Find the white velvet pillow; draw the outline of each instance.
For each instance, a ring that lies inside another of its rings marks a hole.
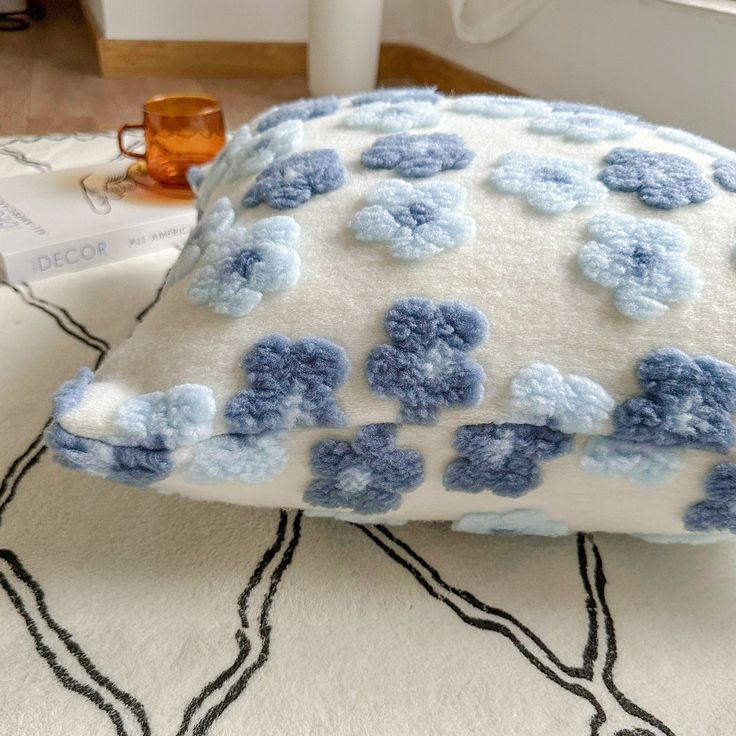
[[[366,522],[397,523],[408,519],[452,520],[459,530],[562,535],[579,529],[637,533],[653,540],[712,541],[736,533],[736,367],[734,235],[736,228],[736,154],[698,136],[593,106],[483,95],[444,97],[428,89],[383,90],[349,99],[319,98],[273,108],[239,131],[207,171],[191,171],[201,215],[158,303],[129,340],[112,352],[96,374],[86,369],[57,392],[49,442],[61,463],[111,478],[203,500],[309,509],[310,513]]]

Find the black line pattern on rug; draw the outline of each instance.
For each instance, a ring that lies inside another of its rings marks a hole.
[[[302,511],[281,511],[275,540],[263,555],[237,601],[241,627],[234,633],[238,651],[232,663],[204,686],[200,693],[190,702],[184,713],[181,724],[176,736],[205,736],[212,725],[245,690],[253,675],[265,664],[269,657],[271,632],[270,612],[283,575],[291,563],[300,539]],[[256,631],[249,616],[254,607],[252,598],[261,597]],[[199,713],[204,710],[204,715],[197,719]]]
[[[588,615],[588,630],[581,668],[563,668],[558,659],[537,635],[529,636],[529,630],[510,614],[482,602],[469,592],[447,583],[436,569],[407,544],[382,525],[373,527],[354,525],[393,560],[407,570],[428,594],[445,605],[466,624],[476,628],[501,634],[539,671],[547,678],[567,691],[587,701],[595,709],[589,725],[589,736],[675,736],[674,732],[660,720],[626,698],[614,684],[613,669],[617,656],[617,647],[614,622],[607,602],[605,590],[606,582],[601,554],[591,534],[577,534],[578,569],[586,596],[586,608]],[[600,625],[600,615],[605,625]]]
[[[7,145],[0,147],[0,155],[8,156],[15,160],[18,163],[24,166],[35,169],[42,172],[47,172],[52,170],[52,167],[46,162],[32,159],[22,152],[12,149],[11,150]]]
[[[70,633],[53,618],[48,608],[43,590],[12,551],[0,548],[0,560],[6,564],[0,566],[0,585],[6,592],[12,604],[23,620],[34,642],[36,650],[52,671],[57,680],[66,688],[83,696],[108,715],[118,736],[151,736],[151,730],[143,705],[129,693],[118,686],[95,666]],[[41,629],[44,624],[61,642],[64,648],[92,682],[106,691],[109,697],[105,698],[98,690],[76,677],[61,663],[59,655],[47,642]],[[32,615],[22,593],[23,589],[35,608]],[[135,730],[126,729],[126,722],[133,726]]]
[[[17,556],[10,550],[1,550],[0,558],[9,563],[16,578],[29,588],[36,603],[34,613],[30,611],[7,575],[0,573],[0,585],[19,614],[40,655],[64,687],[87,698],[109,715],[118,736],[150,736],[150,727],[142,704],[100,672],[70,634],[53,620],[48,611],[43,591],[21,564]],[[18,295],[27,305],[41,310],[48,314],[65,333],[98,353],[97,368],[107,354],[110,344],[95,336],[64,308],[35,296],[28,285],[16,286],[1,281]],[[45,642],[41,631],[42,623],[49,627],[62,642],[66,650],[74,657],[94,683],[103,687],[132,712],[139,727],[135,732],[126,730],[119,708],[112,705],[96,690],[75,678],[60,664],[58,654]],[[34,439],[26,450],[12,462],[0,485],[0,523],[4,511],[15,496],[19,485],[30,469],[37,464],[47,449],[43,440],[43,434],[51,419]],[[163,281],[152,301],[144,311],[148,311],[161,297]],[[34,614],[41,619],[34,619]]]

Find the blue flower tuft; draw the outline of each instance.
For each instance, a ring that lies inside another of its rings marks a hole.
[[[736,159],[732,158],[722,158],[715,161],[713,165],[714,171],[713,178],[723,189],[729,192],[736,192]]]
[[[641,201],[650,207],[667,210],[691,203],[702,203],[715,195],[711,186],[701,175],[697,166],[687,158],[672,153],[653,152],[632,148],[615,148],[606,156],[605,161],[608,165],[600,174],[599,178],[609,189],[625,192],[635,192]]]
[[[483,94],[474,94],[457,97],[453,102],[450,109],[455,112],[467,114],[478,114],[486,117],[507,119],[537,116],[549,113],[551,109],[550,105],[544,101],[518,97]]]
[[[136,486],[146,486],[164,479],[174,470],[174,462],[168,451],[111,445],[103,441],[79,437],[67,432],[56,423],[52,423],[45,435],[46,443],[53,450],[55,460],[64,467],[80,470],[118,482]]]
[[[314,506],[333,508],[347,508],[358,514],[376,514],[398,509],[403,501],[403,495],[415,489],[424,479],[424,465],[422,457],[417,451],[397,449],[395,445],[397,426],[392,424],[374,424],[360,427],[354,441],[326,440],[315,444],[311,451],[311,465],[314,472],[320,477],[309,485],[304,495],[304,501]]]
[[[277,476],[286,466],[289,457],[286,449],[281,445],[278,433],[266,433],[256,435],[230,434],[219,435],[201,442],[195,446],[192,461],[186,472],[186,481],[198,484],[215,484],[235,479],[252,484],[265,482]]]
[[[638,364],[638,377],[645,394],[627,400],[615,408],[613,419],[616,439],[639,443],[723,452],[736,445],[736,430],[730,416],[736,412],[736,367],[708,356],[693,358],[675,348],[666,348],[651,353]]]
[[[613,290],[615,306],[623,314],[634,319],[648,319],[662,315],[671,304],[695,298],[702,287],[698,272],[682,257],[689,247],[689,238],[680,226],[652,219],[641,219],[622,214],[604,213],[592,219],[588,224],[588,231],[593,239],[583,246],[578,255],[578,262],[583,273],[594,282]]]
[[[457,184],[444,182],[428,182],[415,186],[397,179],[392,179],[375,185],[365,197],[370,206],[359,210],[350,225],[358,240],[365,242],[382,242],[387,244],[390,252],[397,258],[412,259],[429,257],[447,249],[452,249],[472,239],[475,231],[474,220],[469,216],[452,211],[465,201],[465,190]]]
[[[364,515],[352,513],[336,511],[332,509],[318,508],[309,508],[304,510],[304,516],[312,518],[328,518],[349,523],[363,525],[374,525],[379,524],[387,526],[402,526],[408,522],[404,519],[388,518],[379,514],[371,515]]]
[[[68,412],[80,404],[88,386],[95,382],[95,374],[88,367],[82,367],[74,378],[65,382],[60,386],[52,397],[53,411],[53,418],[59,420]]]
[[[235,216],[231,201],[226,197],[222,197],[215,202],[213,206],[204,213],[197,224],[192,230],[184,247],[167,278],[166,282],[168,286],[186,277],[194,268],[202,255],[212,244],[217,242],[228,233],[234,222]]]
[[[500,496],[517,497],[540,485],[542,477],[538,462],[561,456],[572,449],[572,437],[550,427],[525,424],[489,424],[461,426],[456,432],[453,445],[461,457],[449,464],[444,474],[444,483],[447,490],[477,493],[487,489]]]
[[[323,194],[338,189],[346,183],[347,173],[337,152],[332,149],[318,149],[292,155],[269,166],[257,176],[255,184],[244,196],[242,202],[244,207],[249,208],[264,203],[276,209],[287,209],[297,207],[307,202],[315,195]]]
[[[300,426],[342,426],[345,422],[345,416],[332,396],[332,392],[343,384],[348,370],[347,356],[342,348],[324,339],[313,337],[302,338],[293,342],[283,335],[271,334],[262,339],[245,356],[242,363],[251,387],[238,393],[226,405],[225,416],[231,432],[239,434],[257,434],[291,429]]]
[[[335,112],[340,108],[340,100],[334,96],[326,96],[324,97],[303,99],[271,108],[255,121],[256,130],[261,133],[270,129],[286,121],[306,121],[318,117],[326,116]]]
[[[446,133],[437,133],[412,135],[403,133],[398,133],[377,139],[370,148],[363,152],[361,159],[364,166],[371,169],[395,169],[398,174],[407,178],[426,178],[445,170],[462,169],[468,166],[475,154],[467,148],[459,136]]]
[[[580,143],[590,143],[610,139],[619,140],[629,138],[636,132],[636,128],[620,117],[603,113],[577,112],[552,112],[547,115],[543,115],[532,120],[529,125],[530,129],[535,132],[548,135],[560,136],[567,140]]]
[[[516,509],[506,512],[479,512],[467,513],[450,525],[453,531],[467,532],[478,534],[495,534],[532,535],[556,537],[569,535],[573,532],[565,523],[548,518],[543,511],[534,509]]]
[[[259,173],[278,159],[293,153],[301,148],[303,141],[303,123],[299,120],[289,120],[253,137],[248,127],[244,126],[235,134],[210,167],[204,184],[198,194],[198,205],[204,208],[219,185],[250,177]]]
[[[524,197],[532,207],[539,211],[549,214],[558,214],[570,211],[579,207],[589,207],[600,203],[607,195],[605,187],[594,179],[594,172],[588,163],[575,159],[515,151],[499,157],[497,166],[490,175],[490,181],[501,192]]]
[[[376,102],[357,107],[343,119],[343,125],[350,128],[367,129],[382,132],[401,132],[416,128],[427,128],[437,126],[441,117],[434,105],[428,102],[402,102],[396,103]]]
[[[685,513],[684,522],[686,529],[695,532],[718,531],[736,533],[736,463],[723,463],[715,466],[705,483],[706,498],[690,507]]]
[[[243,316],[256,307],[266,293],[290,288],[296,284],[300,275],[301,260],[295,249],[299,236],[299,226],[291,217],[277,216],[260,220],[250,228],[233,228],[216,243],[210,246],[202,259],[202,266],[196,273],[188,290],[189,300],[196,305],[209,305],[216,313],[236,317]]]
[[[427,299],[412,297],[398,300],[386,316],[384,324],[387,333],[393,339],[394,345],[380,345],[371,352],[366,362],[366,375],[369,386],[379,397],[397,399],[401,404],[401,421],[416,424],[429,424],[437,421],[437,411],[442,408],[475,406],[482,400],[485,375],[482,368],[465,354],[484,341],[489,325],[482,312],[461,302],[444,302],[437,305]]]
[[[536,362],[523,367],[516,375],[512,383],[511,414],[515,423],[524,423],[539,426],[545,425],[566,433],[595,433],[601,431],[608,420],[615,402],[603,387],[589,379],[574,374],[564,375],[552,365]]]
[[[434,87],[407,87],[403,88],[391,89],[380,88],[376,90],[356,96],[351,99],[352,106],[360,106],[380,102],[388,103],[411,102],[423,102],[436,104],[442,99],[442,95],[436,91]]]
[[[119,434],[110,440],[115,444],[140,446],[144,448],[159,450],[163,449],[172,450],[182,446],[192,445],[211,435],[213,421],[216,409],[214,395],[209,387],[192,384],[183,384],[174,387],[165,392],[159,391],[137,396],[126,401],[118,411],[116,422]]]
[[[586,472],[605,477],[624,477],[634,483],[646,485],[658,485],[668,483],[683,466],[679,449],[671,447],[663,447],[637,442],[629,442],[607,437],[593,437],[586,443],[581,460],[581,465]]]

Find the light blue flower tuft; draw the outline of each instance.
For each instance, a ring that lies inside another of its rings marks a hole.
[[[690,159],[674,154],[648,151],[632,148],[615,148],[604,158],[608,166],[599,174],[599,179],[611,190],[636,193],[640,201],[653,208],[668,210],[692,203],[702,203],[713,197],[715,193],[710,184],[702,177],[699,169]]]
[[[701,282],[698,271],[685,260],[684,254],[689,247],[689,238],[681,226],[652,219],[642,219],[618,213],[603,213],[589,221],[587,228],[593,239],[585,244],[578,253],[578,262],[583,273],[591,280],[613,291],[614,303],[619,311],[630,318],[642,320],[660,316],[668,309],[668,305],[696,298],[701,288]]]
[[[368,169],[395,169],[398,174],[406,178],[426,178],[446,170],[464,169],[471,162],[475,154],[466,147],[462,139],[457,135],[445,133],[415,134],[398,133],[377,139],[361,156],[361,161]]]
[[[580,433],[591,434],[602,431],[614,408],[614,400],[600,385],[587,378],[573,374],[564,375],[552,365],[536,362],[523,367],[516,375],[512,383],[511,416],[514,422],[541,426],[545,425],[569,434]]]
[[[477,406],[483,397],[485,374],[481,366],[469,357],[468,353],[485,339],[488,329],[487,318],[477,309],[460,301],[451,301],[435,304],[431,300],[417,297],[404,297],[395,303],[384,320],[385,331],[393,340],[393,344],[383,344],[373,349],[367,359],[365,368],[368,385],[379,397],[399,400],[401,407],[401,422],[417,424],[430,424],[436,422],[438,411],[444,408]]]
[[[508,96],[481,94],[475,94],[461,96],[454,100],[450,109],[456,112],[467,114],[478,114],[486,117],[511,119],[512,118],[535,117],[549,113],[552,109],[549,103],[539,100]]]
[[[532,131],[547,135],[560,136],[567,140],[580,143],[587,143],[598,142],[609,139],[619,140],[629,138],[636,132],[636,128],[617,116],[598,113],[576,112],[551,112],[550,114],[537,117],[530,122],[529,127]]]
[[[186,277],[194,268],[202,255],[210,245],[217,242],[228,233],[234,222],[235,216],[233,208],[229,198],[223,197],[216,201],[212,207],[204,212],[196,226],[192,230],[186,243],[176,262],[168,275],[166,283],[167,287]]]
[[[80,437],[66,432],[54,421],[45,434],[46,443],[54,453],[54,459],[62,466],[83,471],[118,482],[136,486],[146,486],[166,478],[174,468],[174,462],[169,452],[165,450],[155,450],[136,447],[115,446],[102,441]]]
[[[506,512],[478,512],[468,513],[451,524],[452,531],[466,532],[478,534],[494,534],[533,535],[555,537],[571,535],[572,531],[565,523],[548,518],[543,511],[534,509],[516,509]]]
[[[657,126],[655,130],[656,135],[663,139],[680,144],[700,153],[716,157],[733,157],[735,152],[713,141],[685,130],[663,126]]]
[[[555,101],[548,103],[555,112],[566,112],[613,116],[631,123],[639,122],[639,117],[633,114],[611,109],[598,105],[586,103],[580,103],[565,101]]]
[[[428,128],[436,126],[439,122],[440,115],[435,106],[428,102],[402,102],[396,103],[376,102],[357,107],[343,119],[343,125],[350,128],[363,129],[389,133],[406,131],[416,128]]]
[[[52,414],[54,419],[59,420],[68,412],[80,404],[88,386],[95,382],[95,374],[88,367],[82,367],[74,378],[65,382],[60,386],[52,397],[53,410]]]
[[[188,290],[189,300],[196,305],[209,305],[216,313],[236,317],[245,315],[257,306],[264,294],[289,288],[296,284],[300,275],[301,260],[295,249],[299,236],[299,225],[290,217],[278,216],[260,220],[248,229],[242,228],[233,228],[219,241],[208,248],[202,260],[202,266],[196,273]]]
[[[258,175],[254,184],[244,196],[242,200],[243,207],[250,208],[264,203],[275,209],[288,209],[297,207],[309,201],[313,196],[327,193],[343,186],[347,179],[347,172],[337,152],[333,149],[316,149],[292,155],[269,166]]]
[[[623,477],[636,484],[649,485],[659,485],[667,483],[677,474],[684,464],[679,450],[671,447],[660,447],[653,445],[619,440],[609,437],[594,437],[586,443],[581,459],[581,466],[589,473],[605,477]]]
[[[572,436],[546,426],[507,423],[503,424],[464,425],[458,429],[453,440],[453,445],[460,457],[449,464],[444,475],[444,483],[447,490],[474,493],[490,490],[496,495],[518,497],[540,485],[543,476],[538,462],[552,459],[567,453],[572,449]]]
[[[119,409],[116,419],[118,434],[109,440],[114,444],[138,446],[149,449],[170,450],[196,443],[210,436],[216,408],[213,392],[209,387],[193,384],[182,384],[165,391],[159,391],[137,396],[126,401]]]
[[[549,214],[558,214],[570,211],[576,208],[593,206],[601,202],[607,195],[605,187],[594,179],[594,171],[588,163],[581,160],[516,151],[501,156],[496,167],[490,175],[490,181],[499,191],[523,197],[536,210]]]
[[[716,531],[736,533],[736,463],[723,463],[715,466],[707,479],[705,484],[706,498],[690,507],[685,514],[684,520],[686,529],[696,532]]]
[[[225,434],[212,437],[195,446],[192,460],[185,474],[186,481],[197,484],[215,484],[231,480],[237,480],[252,484],[263,483],[275,477],[285,469],[288,459],[287,450],[280,444],[280,433],[264,433],[256,435]]]
[[[714,543],[724,541],[736,541],[736,538],[726,536],[714,533],[655,534],[637,533],[633,533],[632,536],[647,542],[658,544],[685,544],[698,545]]]
[[[387,518],[381,515],[365,515],[336,511],[332,509],[316,508],[309,508],[304,510],[304,516],[314,518],[330,518],[335,520],[354,524],[365,525],[369,525],[402,526],[407,524],[407,520],[392,518]]]
[[[352,106],[360,106],[380,102],[390,103],[409,102],[423,102],[436,104],[442,99],[442,95],[436,91],[435,87],[404,87],[406,88],[390,89],[380,88],[370,92],[355,96],[351,100]]]
[[[366,199],[370,206],[362,209],[354,216],[351,227],[359,241],[386,243],[390,252],[397,258],[410,259],[426,258],[445,250],[457,247],[471,240],[475,231],[474,220],[469,216],[452,211],[465,201],[465,190],[457,184],[445,182],[428,182],[415,186],[397,179],[392,179],[375,185],[368,193]]]
[[[276,106],[268,110],[255,121],[256,130],[261,133],[270,129],[286,121],[306,121],[318,117],[326,116],[335,112],[340,108],[340,100],[334,96],[325,96],[325,97],[301,99],[294,102]]]
[[[354,513],[367,515],[383,513],[400,508],[403,499],[403,495],[414,490],[424,479],[424,464],[421,454],[414,450],[404,450],[396,447],[397,424],[374,424],[360,427],[354,441],[328,440],[313,445],[310,456],[312,469],[319,477],[310,484],[304,495],[304,501],[314,506],[351,509]]]
[[[736,158],[722,158],[715,161],[713,165],[714,171],[713,178],[723,189],[729,192],[736,192]]]

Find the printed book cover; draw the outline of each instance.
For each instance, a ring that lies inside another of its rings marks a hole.
[[[0,179],[0,257],[4,277],[10,282],[33,281],[129,258],[172,247],[181,247],[196,219],[193,201],[171,198],[140,186],[127,175],[128,163],[117,162],[108,164]]]

